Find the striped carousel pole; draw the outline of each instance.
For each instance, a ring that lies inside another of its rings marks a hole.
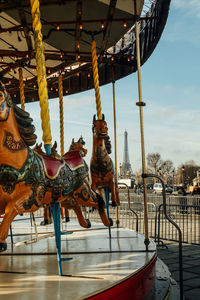
[[[146,175],[145,155],[144,134],[143,110],[143,108],[146,104],[142,101],[142,92],[141,75],[141,71],[140,52],[139,31],[138,26],[138,22],[139,16],[137,16],[137,5],[136,0],[134,0],[134,6],[135,14],[137,18],[135,22],[136,45],[137,68],[138,82],[138,88],[139,100],[140,101],[135,104],[139,107],[140,123],[141,144],[142,164],[142,173]],[[144,193],[143,191],[144,199],[144,217],[145,235],[145,239],[144,244],[145,242],[146,249],[148,252],[148,246],[150,242],[149,240],[148,225],[148,214],[147,197],[146,178],[143,177],[143,185]]]
[[[32,17],[33,21],[32,25],[34,33],[35,46],[36,56],[37,80],[38,80],[38,90],[41,112],[41,116],[43,135],[43,139],[47,155],[51,155],[51,143],[52,139],[51,135],[50,122],[49,110],[48,101],[48,94],[47,87],[46,70],[45,59],[44,48],[42,40],[41,23],[40,18],[39,1],[37,0],[30,0]]]

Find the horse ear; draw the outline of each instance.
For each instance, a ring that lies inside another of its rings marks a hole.
[[[102,119],[104,122],[105,118],[104,114],[102,114],[102,115]]]
[[[72,144],[74,144],[74,137],[72,140]]]
[[[96,115],[94,115],[93,118],[93,124],[96,120]]]

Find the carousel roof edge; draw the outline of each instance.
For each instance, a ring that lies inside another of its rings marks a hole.
[[[74,61],[74,55],[69,51],[65,53],[59,53],[53,44],[50,43],[45,45],[45,56],[47,65],[51,63],[48,67],[47,71],[52,73],[49,76],[47,73],[48,91],[48,95],[49,99],[58,98],[59,94],[58,85],[58,78],[55,74],[61,74],[62,69],[63,89],[63,96],[65,96],[89,90],[94,88],[93,74],[92,70],[91,55],[87,52],[82,52],[80,61]],[[134,25],[115,45],[102,52],[97,48],[99,57],[98,62],[99,85],[102,86],[127,76],[137,71],[136,52],[136,45]],[[141,66],[145,63],[151,55],[159,41],[167,21],[169,10],[171,0],[156,0],[152,3],[151,8],[145,16],[140,18],[139,23],[140,48]],[[16,61],[5,67],[8,63],[3,58],[4,52],[7,51],[5,55],[12,56],[11,51],[15,51],[18,56],[17,62],[24,62],[23,67],[25,72],[28,67],[30,72],[36,74],[36,69],[34,62],[33,51],[28,54],[23,51],[16,51],[16,49],[5,49],[1,48],[0,53],[2,67],[1,76],[2,81],[6,84],[7,91],[11,94],[13,101],[18,104],[20,103],[20,94],[18,76],[17,72],[12,67],[15,63],[15,69],[17,65]],[[37,87],[36,76],[24,79],[25,89],[24,87],[25,103],[39,101]],[[1,1],[1,5],[11,5],[13,1]],[[14,30],[19,30],[21,25],[16,25],[10,29]],[[26,42],[31,48],[31,42],[28,36],[26,36]],[[54,3],[54,0],[50,1],[43,0],[42,3]],[[5,77],[4,74],[8,74],[9,70],[12,77]],[[57,1],[57,3],[63,3],[66,1]],[[31,64],[26,62],[31,58]],[[12,15],[8,21],[12,22]],[[20,2],[26,3],[27,1],[24,0]],[[13,38],[10,34],[9,39]],[[19,31],[17,34],[19,40]]]
[[[145,63],[151,55],[155,49],[160,39],[166,24],[169,12],[171,0],[158,0],[154,9],[151,16],[152,18],[147,21],[147,23],[140,32],[140,40],[141,44],[140,48],[141,52],[141,66]],[[126,46],[126,49],[122,49],[117,54],[117,52],[112,56],[115,60],[109,59],[102,59],[101,63],[99,63],[98,72],[99,70],[99,82],[100,86],[111,83],[114,80],[118,80],[127,76],[137,71],[137,66],[136,59],[130,59],[136,57],[135,50],[136,49],[135,45],[135,41]],[[88,76],[88,70],[85,70],[77,76],[71,77],[63,81],[63,85],[67,91],[67,95],[78,93],[94,88],[92,76]],[[85,82],[85,88],[81,83]],[[71,90],[68,88],[71,87]]]

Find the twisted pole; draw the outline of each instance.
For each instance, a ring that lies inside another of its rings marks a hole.
[[[19,81],[20,93],[21,107],[24,111],[25,107],[25,102],[24,89],[23,74],[22,68],[20,67],[18,71],[19,73]]]
[[[101,104],[100,96],[99,85],[98,64],[97,66],[97,62],[96,47],[96,41],[94,40],[92,40],[91,48],[92,56],[92,60],[93,76],[95,92],[96,105],[97,115],[97,119],[100,120],[102,119]]]
[[[65,155],[64,154],[64,120],[63,115],[64,117],[63,108],[63,88],[62,75],[59,75],[59,104],[60,120],[60,142],[61,156]]]
[[[37,72],[38,90],[41,112],[41,116],[43,135],[43,139],[46,151],[48,155],[51,153],[51,141],[52,141],[50,125],[50,118],[49,114],[48,97],[47,85],[46,72],[46,68],[44,50],[42,39],[41,27],[42,27],[40,19],[39,1],[37,0],[30,0],[32,17],[33,22],[32,25],[34,33],[35,48],[36,54],[36,66]]]

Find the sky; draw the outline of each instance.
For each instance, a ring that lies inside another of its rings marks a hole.
[[[172,0],[167,23],[158,45],[148,60],[141,68],[142,88],[143,100],[146,104],[144,110],[144,124],[145,154],[159,152],[162,160],[171,160],[176,168],[186,162],[193,160],[200,166],[200,74],[200,35],[199,31],[200,17],[200,0]],[[124,130],[128,131],[128,145],[130,162],[134,173],[141,170],[141,153],[139,109],[136,105],[138,95],[137,72],[115,82],[117,129],[117,147],[118,165],[123,162],[124,140]],[[94,89],[86,92],[64,97],[64,129],[65,153],[69,148],[72,138],[76,140],[82,135],[85,141],[88,152],[86,160],[89,165],[92,152],[92,124],[93,116],[96,112],[95,95]],[[102,110],[107,122],[112,145],[112,158],[114,161],[114,139],[113,116],[113,92],[112,83],[100,87]],[[59,103],[57,98],[49,101],[52,142],[57,141],[59,150],[60,137],[59,132]],[[26,107],[34,121],[39,144],[42,140],[42,136],[39,103],[28,103]]]

